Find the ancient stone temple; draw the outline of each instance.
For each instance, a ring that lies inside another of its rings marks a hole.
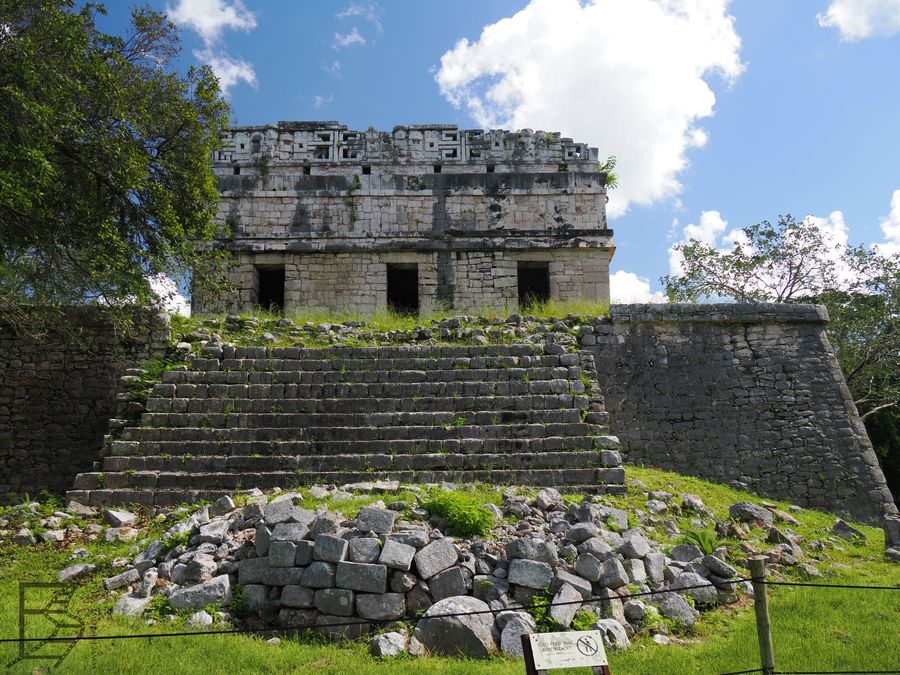
[[[350,130],[335,122],[280,122],[274,125],[232,128],[213,159],[221,196],[218,215],[224,234],[214,245],[231,251],[230,292],[194,284],[194,312],[248,311],[259,306],[288,311],[302,307],[321,307],[338,311],[369,312],[390,307],[403,311],[426,313],[435,309],[475,310],[487,307],[508,308],[543,299],[609,301],[609,263],[614,251],[613,234],[606,224],[606,174],[598,171],[598,150],[546,131],[461,130],[454,125],[397,126],[392,132]]]

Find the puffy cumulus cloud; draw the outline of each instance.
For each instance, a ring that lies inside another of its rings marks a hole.
[[[167,7],[166,12],[168,16],[173,22],[196,32],[200,36],[207,48],[217,43],[225,29],[239,29],[249,31],[256,27],[256,19],[254,14],[247,9],[241,0],[179,0],[174,7]]]
[[[702,211],[697,224],[689,223],[682,229],[682,239],[677,243],[685,243],[693,239],[698,241],[708,246],[717,248],[724,247],[730,249],[738,240],[743,243],[744,235],[738,228],[726,232],[728,224],[717,210]],[[679,275],[683,273],[683,254],[672,245],[668,250],[670,274]]]
[[[841,39],[848,41],[855,41],[876,36],[889,36],[900,32],[900,2],[896,0],[832,0],[825,12],[817,14],[817,18],[820,26],[828,28],[835,28],[839,31]]]
[[[716,97],[704,78],[716,72],[730,84],[744,71],[739,55],[741,42],[727,9],[728,0],[595,0],[583,4],[577,0],[534,0],[521,12],[485,27],[475,43],[464,38],[443,55],[436,79],[443,95],[455,106],[465,109],[481,126],[554,130],[600,147],[601,155],[617,154],[619,185],[609,204],[609,216],[622,215],[632,203],[645,204],[676,195],[681,189],[678,174],[688,165],[687,150],[704,145],[708,137],[697,121],[712,115]]]
[[[205,45],[203,49],[193,51],[195,58],[211,67],[219,81],[220,88],[226,96],[232,86],[244,82],[255,87],[258,81],[253,67],[249,62],[232,57],[217,47],[226,29],[235,29],[249,31],[256,27],[256,19],[254,14],[248,10],[241,0],[179,0],[174,7],[167,6],[166,13],[173,22],[197,33]]]
[[[892,255],[900,253],[900,189],[893,191],[891,202],[891,209],[889,214],[881,223],[881,228],[884,234],[886,241],[878,246],[881,252],[887,255]]]
[[[611,302],[624,304],[647,303],[663,303],[667,301],[665,296],[660,291],[652,291],[650,282],[647,278],[641,277],[634,273],[620,270],[610,275]]]
[[[160,308],[168,314],[179,314],[185,316],[190,316],[191,310],[189,301],[179,292],[178,287],[175,281],[169,277],[163,274],[159,274],[147,277],[151,289],[158,299]]]
[[[257,80],[254,68],[249,62],[231,57],[223,52],[215,52],[211,50],[195,50],[194,54],[197,59],[209,65],[213,70],[219,81],[219,85],[223,94],[227,94],[231,87],[242,81],[256,88]]]

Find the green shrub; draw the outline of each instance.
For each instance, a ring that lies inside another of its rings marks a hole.
[[[535,620],[537,631],[541,633],[558,631],[560,627],[552,617],[550,613],[551,608],[549,605],[553,602],[554,595],[549,589],[545,589],[534,595],[525,609]]]
[[[711,555],[716,548],[721,544],[714,530],[710,529],[701,530],[695,529],[690,529],[683,535],[682,543],[693,544],[702,550],[706,555]]]
[[[187,546],[192,536],[192,529],[171,535],[164,540],[164,545],[170,549],[174,548],[180,545]]]
[[[432,515],[440,516],[446,520],[449,533],[459,536],[485,535],[490,531],[494,521],[494,514],[478,502],[476,498],[464,493],[438,490],[429,494],[423,505]]]
[[[577,631],[583,631],[592,630],[599,618],[595,613],[590,611],[581,609],[575,615],[571,624],[571,629]]]

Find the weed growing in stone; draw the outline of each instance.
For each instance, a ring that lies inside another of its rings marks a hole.
[[[683,539],[683,543],[694,544],[706,554],[711,555],[721,544],[714,530],[710,529],[692,529],[685,532]]]

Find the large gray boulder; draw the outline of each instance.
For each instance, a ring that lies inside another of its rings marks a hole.
[[[632,532],[625,536],[616,551],[628,559],[637,558],[642,558],[650,552],[651,548],[649,543],[643,535],[637,532]]]
[[[379,635],[373,637],[370,643],[370,652],[377,657],[395,657],[407,652],[408,634],[404,631],[393,631]]]
[[[111,614],[135,617],[139,617],[142,615],[150,601],[150,597],[144,597],[138,594],[126,593],[117,599]]]
[[[718,595],[716,588],[706,579],[698,574],[691,572],[684,572],[677,575],[671,586],[672,590],[675,590],[694,599],[698,604],[707,605],[713,605],[717,603]]]
[[[614,557],[604,561],[600,576],[597,582],[600,586],[615,589],[619,588],[628,584],[629,580],[627,573],[621,562]]]
[[[416,625],[413,637],[421,643],[431,654],[451,656],[464,656],[474,658],[486,658],[497,652],[497,645],[492,633],[494,618],[487,603],[470,596],[458,596],[441,600],[430,607]]]
[[[552,579],[552,570],[549,564],[536,561],[521,559],[515,559],[510,562],[507,579],[509,583],[540,590],[548,587]]]
[[[764,507],[758,505],[747,501],[742,501],[732,505],[729,509],[729,515],[736,520],[744,522],[755,523],[759,523],[769,525],[773,525],[773,516],[772,512]]]
[[[615,651],[626,649],[631,645],[624,627],[620,622],[615,619],[601,619],[596,624],[596,628],[602,632],[605,646]]]
[[[232,598],[229,575],[220,575],[200,584],[178,590],[169,597],[169,601],[172,607],[177,610],[188,609],[201,609],[210,603],[227,604]]]
[[[691,607],[685,599],[676,593],[662,593],[650,597],[652,602],[663,616],[687,627],[693,626],[699,613]]]
[[[581,607],[582,596],[580,592],[568,584],[563,584],[553,598],[550,610],[550,614],[552,618],[560,627],[564,629],[569,627],[576,614]]]
[[[509,620],[502,629],[500,640],[500,647],[504,654],[517,658],[524,658],[521,637],[523,635],[535,633],[534,623],[520,616],[516,616]]]

